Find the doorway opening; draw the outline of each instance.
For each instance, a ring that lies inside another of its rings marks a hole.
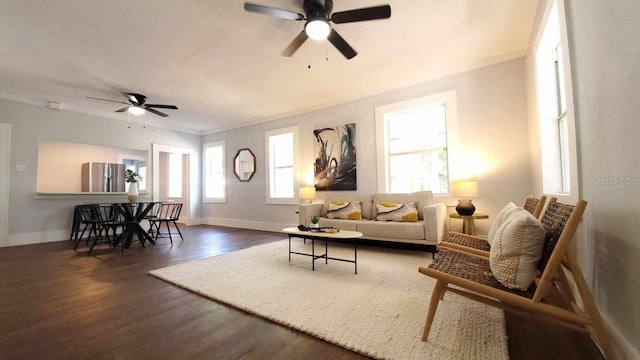
[[[187,225],[191,225],[195,223],[195,203],[197,184],[196,163],[195,149],[184,148],[165,145],[153,144],[153,201],[182,203],[183,205],[179,222]]]

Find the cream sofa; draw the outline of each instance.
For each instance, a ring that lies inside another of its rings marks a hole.
[[[372,194],[337,193],[327,195],[323,204],[302,204],[299,208],[299,223],[308,225],[312,216],[318,216],[320,227],[332,227],[342,230],[349,230],[362,232],[365,239],[426,245],[434,250],[446,233],[446,207],[443,203],[434,204],[432,191],[422,191],[413,193],[399,194],[376,193]],[[387,202],[407,204],[413,202],[418,210],[418,222],[403,222],[381,221],[376,220],[377,215],[376,203]],[[362,209],[362,220],[331,219],[326,217],[330,201],[344,201],[349,202],[360,201]]]

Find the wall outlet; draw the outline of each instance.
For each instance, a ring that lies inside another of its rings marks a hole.
[[[16,171],[19,172],[25,172],[27,170],[27,166],[23,164],[20,164],[16,165]]]

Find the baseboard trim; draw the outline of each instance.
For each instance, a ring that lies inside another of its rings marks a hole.
[[[209,218],[194,218],[190,225],[212,225],[257,230],[275,232],[279,232],[286,227],[297,226],[292,224],[264,222],[258,221],[250,221],[239,219]],[[24,233],[16,234],[9,234],[6,243],[0,242],[0,247],[18,246],[51,242],[64,240],[69,238],[70,228],[63,230],[57,230],[41,232]]]
[[[53,230],[53,231],[12,234],[8,236],[7,246],[17,246],[33,244],[52,242],[64,240],[69,238],[70,230]]]
[[[201,223],[205,225],[209,225],[248,229],[255,230],[274,232],[281,232],[283,228],[288,227],[294,227],[298,225],[292,224],[282,223],[278,223],[259,221],[253,221],[241,219],[215,218],[210,217],[208,218],[202,218]]]

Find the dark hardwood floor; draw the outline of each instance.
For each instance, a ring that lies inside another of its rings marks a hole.
[[[146,275],[149,270],[233,251],[286,238],[283,234],[208,226],[181,227],[185,241],[175,241],[172,248],[167,238],[143,248],[137,243],[122,254],[103,245],[87,256],[88,248],[82,244],[75,253],[69,241],[4,248],[0,248],[0,359],[362,359],[366,357],[304,334],[214,302]],[[525,318],[507,315],[510,358],[515,359],[600,359],[600,354],[587,337],[561,328],[557,328]]]

